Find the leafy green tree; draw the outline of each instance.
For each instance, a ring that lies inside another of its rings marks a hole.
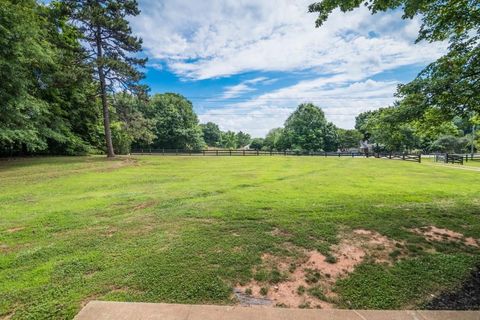
[[[438,108],[445,114],[452,118],[456,116],[460,116],[465,117],[472,113],[476,113],[480,112],[480,83],[478,80],[480,77],[480,47],[478,45],[480,38],[475,38],[465,42],[455,42],[450,48],[450,52],[430,65],[421,72],[417,78],[408,84],[399,87],[398,97],[402,98],[406,101],[413,100],[413,104],[424,109],[433,108]]]
[[[363,112],[357,115],[355,119],[355,129],[359,131],[361,133],[365,135],[367,132],[367,126],[368,120],[370,117],[375,115],[378,111],[376,110],[373,110],[369,111]]]
[[[148,119],[143,112],[146,108],[146,102],[138,97],[125,92],[113,95],[113,104],[114,112],[112,115],[112,134],[114,149],[116,154],[129,154],[133,144],[143,146],[150,145],[156,137],[153,131],[155,127],[155,123],[154,119]]]
[[[220,146],[222,135],[222,133],[217,124],[216,124],[212,122],[209,122],[205,124],[200,124],[200,126],[202,130],[204,140],[207,145],[212,147],[216,147]]]
[[[433,108],[428,108],[421,117],[410,122],[415,133],[415,134],[419,139],[419,148],[426,152],[430,152],[430,147],[435,140],[442,136],[455,136],[460,134],[460,130],[452,120],[448,119],[439,109]]]
[[[465,137],[457,137],[449,135],[441,137],[434,141],[430,147],[430,151],[434,152],[455,153],[464,153],[468,152],[469,140]]]
[[[244,133],[241,131],[236,134],[236,144],[238,148],[242,148],[250,144],[251,140],[251,136],[247,133]]]
[[[101,132],[97,129],[101,118],[98,106],[98,102],[95,85],[92,75],[91,67],[84,63],[85,51],[80,42],[80,35],[77,29],[69,23],[69,17],[59,3],[54,2],[49,6],[41,6],[42,16],[45,20],[44,28],[47,35],[46,40],[54,47],[55,57],[55,63],[49,68],[50,74],[43,83],[43,90],[40,91],[42,99],[49,103],[48,128],[56,133],[48,141],[48,152],[56,154],[85,154],[91,152],[97,152],[101,147]]]
[[[323,150],[325,147],[325,134],[327,130],[327,122],[323,111],[319,108],[312,104],[308,103],[309,104],[300,104],[296,111],[293,112],[285,122],[284,134],[289,148],[296,149],[314,151]]]
[[[370,142],[382,146],[385,151],[406,151],[411,150],[417,147],[419,139],[409,121],[405,121],[406,113],[399,105],[387,108],[382,108],[373,112],[368,113],[368,117],[362,117],[362,130],[367,133]]]
[[[250,149],[257,150],[261,150],[263,148],[264,144],[264,139],[262,138],[253,138],[250,144]]]
[[[147,119],[153,119],[155,127],[155,133],[156,137],[152,145],[154,148],[177,149],[200,149],[204,147],[204,142],[201,129],[199,125],[197,116],[193,110],[192,103],[184,97],[178,94],[172,93],[166,93],[164,94],[157,94],[151,97],[146,114]]]
[[[96,128],[99,113],[95,110],[95,94],[90,69],[82,61],[85,53],[79,43],[79,36],[75,28],[68,24],[68,16],[55,4],[49,6],[39,5],[34,1],[24,0],[20,1],[0,0],[0,149],[0,153],[32,153],[81,154],[93,151],[98,145],[98,132]]]
[[[337,151],[339,146],[339,139],[337,129],[335,125],[330,122],[326,125],[323,137],[324,141],[324,146],[323,150],[328,152]]]
[[[346,150],[352,148],[359,148],[360,144],[360,142],[363,138],[363,135],[357,130],[356,129],[348,130],[340,128],[337,128],[338,142],[338,147],[342,150]]]
[[[222,132],[222,137],[221,146],[224,148],[232,149],[236,149],[238,147],[237,142],[237,137],[234,131],[228,131],[226,132]]]
[[[139,14],[138,6],[136,0],[61,0],[81,34],[83,43],[85,43],[88,52],[87,59],[95,69],[98,80],[103,113],[105,139],[108,157],[114,157],[114,150],[111,136],[110,117],[108,102],[108,92],[114,92],[117,88],[122,87],[126,90],[136,91],[142,88],[137,83],[144,75],[135,68],[139,66],[144,66],[146,59],[137,58],[131,55],[141,50],[141,40],[132,35],[127,16],[135,16]]]
[[[312,3],[309,7],[309,12],[313,12],[318,13],[318,18],[315,25],[319,27],[326,21],[333,10],[338,8],[343,12],[347,12],[364,5],[373,13],[399,8],[404,12],[403,19],[410,19],[416,16],[420,16],[422,20],[422,24],[420,28],[418,40],[439,41],[468,34],[473,30],[477,30],[480,19],[480,7],[476,1],[468,0],[372,0],[363,1],[357,0],[350,1],[337,0],[325,0]]]
[[[274,150],[284,150],[287,148],[285,140],[284,132],[284,128],[274,128],[269,131],[266,136],[264,140],[264,149],[273,151]]]
[[[52,65],[53,50],[49,44],[43,41],[46,36],[42,27],[42,20],[38,14],[36,2],[32,0],[19,1],[1,0],[0,5],[0,128],[0,145],[3,149],[32,151],[43,150],[47,148],[46,140],[42,132],[46,127],[46,121],[48,114],[48,105],[37,96],[36,92],[42,89],[43,75]]]
[[[406,0],[390,1],[380,0],[358,1],[325,0],[313,3],[309,7],[309,11],[318,13],[317,28],[323,24],[334,9],[338,8],[344,12],[352,10],[364,4],[374,13],[391,9],[401,8],[404,12],[403,19],[409,19],[419,15],[422,21],[417,41],[426,40],[431,42],[449,40],[450,46],[448,54],[425,68],[415,80],[408,84],[400,87],[398,95],[404,102],[419,110],[425,110],[429,108],[440,108],[444,113],[452,118],[456,115],[466,116],[472,112],[479,112],[480,108],[479,102],[480,84],[478,80],[480,73],[480,50],[479,46],[480,38],[478,32],[480,24],[480,8],[478,1],[464,0]]]

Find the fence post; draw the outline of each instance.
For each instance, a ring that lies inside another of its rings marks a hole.
[[[243,150],[243,156],[245,156],[245,150]]]
[[[204,157],[205,155],[205,150],[202,150],[202,153]]]
[[[403,153],[402,156],[402,160],[405,160],[405,153]]]
[[[450,154],[446,153],[445,158],[445,163],[449,164],[447,163],[449,163],[449,155]]]
[[[218,150],[216,150],[216,156],[218,156]]]
[[[259,156],[259,150],[256,150],[257,156]]]
[[[232,150],[230,148],[229,153],[230,157],[232,154]]]
[[[421,163],[422,159],[421,158],[421,154],[419,154],[418,157],[418,162]]]

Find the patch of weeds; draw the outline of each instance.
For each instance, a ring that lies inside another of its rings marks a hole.
[[[423,252],[423,247],[419,245],[411,244],[407,244],[406,247],[409,252],[410,255],[415,256],[421,255]]]
[[[278,269],[273,269],[270,273],[269,278],[269,282],[273,284],[276,284],[282,281],[284,277],[282,275],[279,271]]]
[[[252,294],[252,289],[251,288],[247,288],[245,291],[245,294],[249,296],[253,295]]]
[[[287,305],[284,303],[278,303],[274,306],[282,308],[287,308]]]
[[[315,269],[305,269],[305,281],[309,284],[319,283],[317,282],[321,279],[321,274]]]
[[[327,298],[323,292],[322,288],[319,286],[316,286],[309,288],[307,291],[310,296],[317,298],[326,302]]]
[[[328,254],[325,259],[326,262],[331,264],[335,264],[337,262],[337,258],[334,256],[330,254]]]
[[[310,302],[305,302],[303,303],[299,305],[298,304],[298,308],[303,309],[307,309],[311,308]]]
[[[389,255],[391,258],[395,260],[396,259],[401,255],[401,251],[399,250],[395,250],[391,252],[390,251]]]
[[[265,270],[258,270],[254,275],[254,280],[255,280],[259,282],[264,282],[268,280],[269,276],[268,272]]]
[[[306,289],[303,285],[300,285],[297,289],[297,294],[299,295],[303,295],[305,293]]]
[[[268,287],[261,287],[260,292],[260,293],[262,296],[266,296],[268,293]]]

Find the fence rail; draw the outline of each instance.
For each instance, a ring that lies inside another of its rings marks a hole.
[[[230,150],[218,149],[193,150],[173,149],[138,149],[131,152],[132,155],[162,155],[167,156],[171,155],[186,156],[195,156],[193,155],[202,156],[273,156],[277,155],[286,156],[306,156],[329,157],[349,157],[353,158],[358,157],[367,158],[371,157],[395,160],[400,160],[417,162],[421,162],[421,155],[409,154],[387,153],[374,153],[366,154],[362,153],[340,152],[321,152],[299,151],[270,151],[234,149]]]
[[[434,160],[436,161],[434,162],[439,162],[455,164],[459,164],[463,165],[464,163],[464,155],[455,154],[451,154],[445,153],[447,154],[436,154]]]
[[[480,154],[466,154],[465,157],[465,162],[474,161],[480,161]]]

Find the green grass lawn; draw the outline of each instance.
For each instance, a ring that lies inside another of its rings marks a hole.
[[[262,272],[271,272],[262,268],[262,254],[293,256],[300,247],[328,254],[332,246],[340,241],[341,236],[359,228],[375,231],[394,240],[403,242],[406,255],[397,259],[392,255],[392,264],[379,264],[367,259],[348,276],[336,283],[337,307],[374,308],[403,308],[420,307],[434,294],[457,287],[480,260],[480,249],[459,243],[429,241],[408,229],[431,225],[456,231],[468,237],[480,238],[480,173],[423,164],[375,159],[296,157],[144,157],[110,160],[99,157],[43,158],[0,161],[0,315],[21,319],[70,318],[87,302],[94,299],[130,301],[233,304],[232,287],[238,282],[245,283]]]
[[[469,162],[464,162],[464,165],[478,167],[480,167],[480,161],[467,161]]]

